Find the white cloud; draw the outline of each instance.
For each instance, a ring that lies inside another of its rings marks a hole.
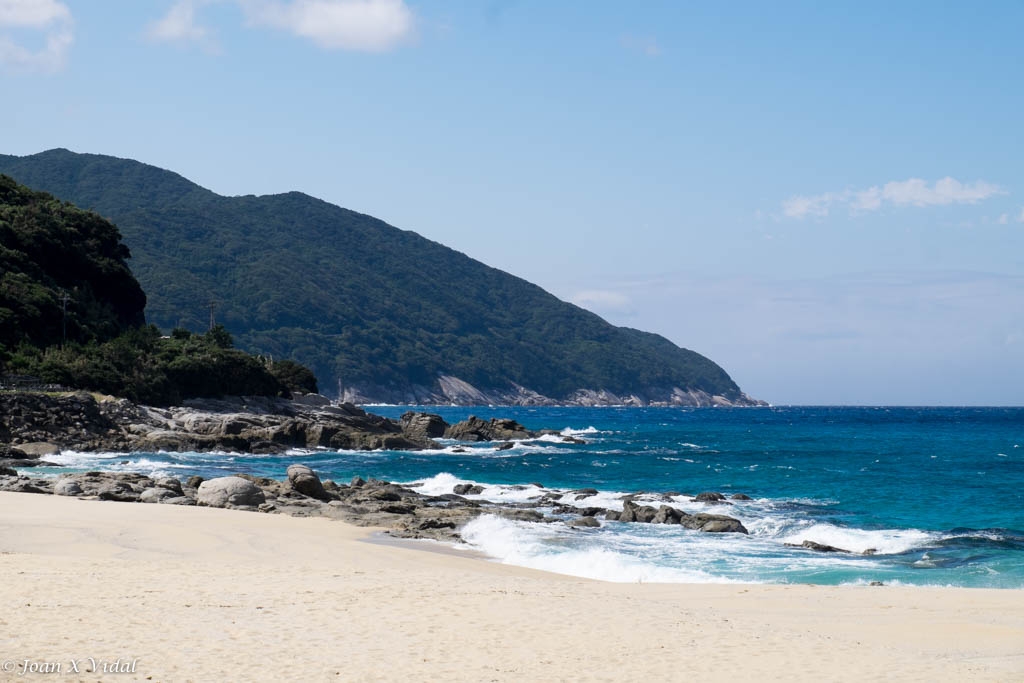
[[[1000,225],[1007,225],[1009,222],[1009,214],[1003,213],[998,216],[996,223]]]
[[[311,40],[323,48],[376,52],[382,52],[398,45],[412,34],[414,23],[413,14],[402,0],[295,0],[288,2],[257,0],[242,0],[242,6],[251,25],[264,26],[281,29]]]
[[[67,5],[56,0],[0,0],[0,66],[13,70],[37,72],[55,72],[64,66],[67,53],[73,42],[73,17]],[[41,47],[33,50],[13,40],[4,30],[10,28],[44,32],[44,40]]]
[[[413,14],[403,0],[293,0],[286,2],[279,0],[178,0],[162,18],[150,25],[147,34],[151,39],[163,42],[179,42],[211,45],[210,30],[197,21],[196,6],[217,2],[231,2],[241,9],[247,26],[282,30],[311,41],[323,48],[371,52],[383,52],[395,47],[412,35],[415,23]]]
[[[914,178],[903,181],[895,181],[861,190],[845,190],[841,192],[831,192],[810,196],[795,196],[783,201],[782,206],[784,215],[792,218],[823,217],[828,215],[833,206],[845,207],[852,213],[880,210],[884,205],[925,207],[955,204],[973,204],[1006,192],[997,185],[980,180],[972,183],[963,183],[951,177],[945,177],[930,184],[925,180]]]
[[[209,29],[196,23],[194,3],[190,0],[181,0],[175,3],[164,17],[150,25],[147,34],[150,39],[160,42],[189,42],[202,43],[208,46],[212,45]]]

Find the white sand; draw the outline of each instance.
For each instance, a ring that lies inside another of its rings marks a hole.
[[[661,681],[987,680],[1024,682],[1024,591],[858,587],[609,584],[504,566],[477,559],[362,542],[368,531],[336,522],[201,508],[96,502],[39,495],[0,493],[0,660],[10,661],[0,680],[309,681]],[[89,656],[101,663],[137,661],[135,674],[86,673]],[[61,663],[63,676],[22,673],[25,659],[37,665]],[[67,674],[74,658],[83,674]]]

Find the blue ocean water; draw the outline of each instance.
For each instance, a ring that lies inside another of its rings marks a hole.
[[[655,507],[666,502],[689,512],[709,512],[739,517],[751,535],[698,533],[675,526],[604,522],[600,529],[575,530],[561,524],[531,524],[484,516],[467,526],[462,535],[473,546],[503,562],[615,581],[761,582],[834,584],[878,581],[913,585],[1024,588],[1024,408],[904,408],[786,407],[746,409],[624,408],[429,408],[452,423],[470,415],[512,417],[532,429],[552,428],[586,439],[583,445],[565,444],[555,437],[519,443],[512,450],[499,451],[491,444],[471,444],[465,453],[453,453],[454,444],[428,452],[303,452],[280,456],[142,453],[62,456],[71,467],[214,476],[242,472],[282,478],[288,463],[304,461],[325,477],[344,482],[355,475],[416,483],[424,492],[449,493],[454,484],[472,482],[487,486],[477,498],[496,501],[527,501],[549,490],[598,489],[597,496],[566,496],[565,503],[621,509],[621,495],[639,492]],[[689,501],[702,491],[746,494],[754,500],[715,506]],[[847,549],[850,553],[825,554],[785,545],[808,540]],[[396,418],[408,408],[376,406],[371,411]]]

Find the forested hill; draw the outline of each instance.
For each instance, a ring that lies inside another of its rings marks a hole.
[[[26,157],[0,156],[0,171],[27,185],[95,211],[117,223],[133,256],[131,268],[148,295],[147,320],[164,328],[206,329],[212,301],[215,318],[233,334],[238,346],[252,352],[294,358],[314,369],[323,390],[337,389],[352,400],[396,402],[526,402],[543,400],[616,402],[622,399],[670,403],[749,402],[725,371],[710,360],[654,334],[612,326],[594,314],[560,300],[536,286],[410,232],[296,192],[269,196],[222,197],[173,173],[134,161],[57,149]]]

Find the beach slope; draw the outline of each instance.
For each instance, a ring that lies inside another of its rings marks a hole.
[[[0,499],[0,652],[0,680],[45,680],[58,664],[62,680],[173,681],[246,680],[437,681],[810,680],[1024,680],[1024,591],[937,588],[610,584],[504,566],[467,556],[364,542],[368,531],[337,522],[215,509],[104,502],[2,492]]]

